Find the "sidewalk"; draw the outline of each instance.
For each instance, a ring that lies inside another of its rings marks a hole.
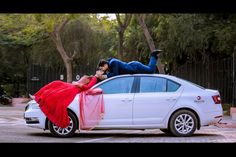
[[[221,128],[236,128],[236,120],[232,120],[232,117],[227,115],[224,115],[222,121],[219,122],[221,123],[214,125]]]
[[[14,98],[13,97],[11,106],[14,107],[24,107],[28,104],[26,103],[31,99],[27,98]]]

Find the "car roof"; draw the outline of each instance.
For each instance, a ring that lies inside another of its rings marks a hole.
[[[103,83],[113,79],[118,78],[133,76],[145,76],[158,77],[162,77],[173,80],[174,81],[181,82],[181,79],[179,79],[176,77],[171,75],[159,74],[125,74],[123,75],[119,75],[108,78],[100,82],[95,85],[96,86]]]
[[[151,76],[154,77],[152,76],[158,77],[162,77],[177,80],[175,79],[179,79],[175,76],[162,74],[127,74],[123,75],[118,75],[110,78],[113,78],[125,77],[130,76]]]
[[[193,87],[199,89],[199,88],[203,89],[205,88],[200,86],[196,84],[195,84],[192,82],[185,80],[181,78],[175,77],[177,76],[162,74],[122,74],[124,75],[119,75],[108,78],[98,83],[93,87],[95,87],[106,82],[110,80],[112,80],[116,78],[119,78],[133,76],[145,76],[158,77],[162,77],[168,79],[169,79],[176,82],[181,84],[182,85],[190,87]]]

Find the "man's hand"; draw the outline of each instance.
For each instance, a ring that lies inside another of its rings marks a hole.
[[[102,80],[103,80],[107,79],[107,75],[102,75]]]

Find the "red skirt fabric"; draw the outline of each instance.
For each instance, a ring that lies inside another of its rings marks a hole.
[[[68,115],[67,108],[73,100],[76,95],[82,91],[79,87],[72,84],[61,81],[53,81],[42,88],[34,95],[35,97],[36,102],[38,103],[40,108],[49,120],[58,126],[62,128],[66,128],[69,124],[69,119]],[[90,85],[83,88],[81,89],[86,90],[96,84],[96,79],[94,76],[89,84]]]
[[[80,120],[79,126],[80,130],[90,130],[97,126],[102,118],[103,118],[104,112],[105,111],[103,95],[102,89],[98,88],[96,89],[94,89],[86,91],[80,93],[80,99],[79,103],[80,111],[80,116],[79,120]]]

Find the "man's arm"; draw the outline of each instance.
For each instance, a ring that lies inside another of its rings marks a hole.
[[[119,61],[115,60],[111,62],[110,66],[110,70],[107,74],[107,78],[109,78],[114,76],[119,75],[119,71],[120,67]]]

